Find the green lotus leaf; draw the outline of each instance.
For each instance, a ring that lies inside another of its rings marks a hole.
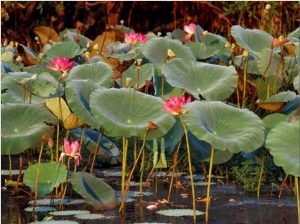
[[[264,101],[267,102],[287,102],[295,98],[296,97],[296,93],[291,91],[284,91],[286,92],[281,92],[277,94],[273,95]]]
[[[90,103],[90,95],[94,90],[98,88],[96,84],[91,80],[87,79],[88,80],[68,80],[66,83],[65,91],[66,99],[70,108],[76,116],[92,127],[98,128],[100,125],[96,118],[94,116],[91,112]]]
[[[111,67],[107,64],[104,62],[98,62],[98,63],[79,65],[75,66],[71,71],[70,69],[69,75],[66,80],[66,81],[71,80],[90,80],[100,86],[102,86],[108,88],[112,85],[113,81],[113,71]]]
[[[181,41],[182,40],[183,40],[186,34],[184,30],[180,29],[174,29],[172,32],[172,36],[176,39]]]
[[[290,33],[289,33],[287,37],[290,41],[294,42],[298,43],[296,42],[300,42],[299,38],[300,36],[300,28],[298,27],[297,29]]]
[[[235,25],[231,27],[231,34],[234,38],[237,44],[255,56],[258,56],[259,52],[263,49],[266,48],[270,49],[271,47],[273,37],[271,35],[264,31],[256,29],[250,30],[252,29],[245,29],[238,25]],[[269,63],[265,63],[266,65]]]
[[[217,101],[195,101],[185,105],[181,109],[189,112],[183,116],[184,121],[191,132],[199,139],[207,142],[216,149],[224,151],[227,150],[233,153],[236,153],[241,151],[248,152],[252,151],[260,147],[264,141],[264,127],[260,118],[255,114],[247,109],[239,109]]]
[[[254,74],[259,74],[257,67],[257,58],[250,55],[250,57],[248,59],[247,66],[246,71],[247,69],[247,73]],[[239,55],[234,57],[234,61],[235,65],[239,67],[239,68],[243,70],[245,69],[245,65],[246,59],[241,55]]]
[[[199,94],[208,100],[222,100],[228,98],[232,94],[236,87],[238,78],[236,70],[232,67],[208,64],[199,62],[195,62],[187,59],[182,59],[176,58],[165,64],[162,68],[162,72],[165,76],[167,81],[172,85],[176,87],[185,89],[188,92],[192,94],[195,98],[200,99]]]
[[[271,114],[267,116],[263,119],[264,126],[267,128],[271,128],[270,129],[275,127],[278,123],[284,121],[288,121],[289,119],[289,117],[283,114],[275,113],[273,114]]]
[[[190,48],[187,47],[182,45],[179,41],[167,39],[159,37],[160,38],[153,38],[147,41],[143,53],[147,59],[148,59],[155,65],[161,66],[161,65],[165,63],[168,53],[169,48],[174,54],[175,54],[177,58],[185,58],[196,61]]]
[[[76,56],[83,54],[83,52],[87,49],[85,48],[80,48],[80,47],[77,43],[70,41],[68,42],[64,42],[58,43],[52,46],[46,53],[46,57],[47,57],[51,59],[58,57],[58,56],[63,57],[73,58]]]
[[[92,45],[93,41],[86,37],[80,34],[77,33],[79,32],[75,29],[65,29],[65,30],[59,33],[60,40],[65,41],[72,41],[77,43],[76,37],[77,38],[78,36],[79,40],[78,44],[82,47],[86,47],[88,42],[90,43],[90,47]]]
[[[205,59],[207,59],[215,55],[218,51],[216,48],[210,46],[206,46],[205,43],[201,42],[190,42],[192,41],[188,42],[184,45],[190,47],[191,50],[196,58],[200,60]]]
[[[159,68],[158,67],[155,71],[153,79],[154,91],[155,91],[154,94],[155,96],[162,97],[162,86],[163,88],[163,98],[166,99],[176,96],[181,96],[184,94],[184,90],[170,85],[165,79],[166,78],[162,78],[161,69]]]
[[[165,155],[165,147],[164,138],[159,138],[161,139],[154,139],[153,142],[153,167],[156,168],[167,168],[167,163]]]
[[[127,69],[123,74],[122,72],[122,82],[123,80],[122,86],[125,86],[126,84],[126,78],[131,78],[131,80],[130,85],[136,88],[138,80],[139,80],[138,87],[139,88],[140,88],[144,87],[146,83],[145,82],[146,80],[150,81],[154,75],[154,67],[152,64],[148,63],[141,66],[138,75],[138,70],[136,65],[133,65]]]
[[[228,42],[227,39],[219,35],[208,32],[208,33],[201,38],[201,41],[208,47],[214,48],[214,49],[218,50],[218,53],[223,50],[223,51],[225,50],[224,48],[227,42]]]
[[[12,72],[14,73],[9,73],[9,75],[4,76],[1,81],[1,88],[2,92],[1,97],[2,103],[22,103],[22,100],[24,92],[24,88],[16,84],[14,80],[19,79],[24,79],[28,78],[29,79],[34,75],[26,72]],[[43,98],[33,95],[32,95],[31,99],[31,103],[41,103],[45,100]],[[25,103],[29,102],[30,98],[30,94],[27,90],[26,92],[25,99]]]
[[[19,85],[24,86],[25,86],[27,91],[31,93],[40,97],[46,98],[52,96],[50,95],[54,96],[57,92],[57,89],[58,83],[56,79],[48,73],[41,73],[35,79],[31,78],[18,78],[13,80]]]
[[[12,52],[8,51],[7,51],[1,54],[1,60],[5,62],[12,62],[13,60],[14,54]]]
[[[65,164],[58,162],[53,162],[49,163],[41,163],[39,164],[37,163],[27,168],[25,172],[24,173],[24,181],[26,185],[30,187],[32,192],[35,192],[36,182],[36,178],[39,168],[38,187],[38,194],[37,194],[39,197],[44,196],[52,192],[53,188],[58,186],[62,183],[66,181],[67,169]]]
[[[46,124],[45,122],[56,124],[57,120],[53,114],[46,108],[44,104],[1,104],[1,155],[16,154],[20,153],[29,148],[35,149],[40,147],[43,135],[47,137],[53,137],[54,127]]]
[[[293,80],[293,84],[294,88],[298,91],[299,94],[300,92],[300,75],[297,75]]]
[[[259,52],[257,59],[257,67],[260,74],[264,75],[266,82],[272,85],[272,87],[275,81],[274,80],[276,77],[276,86],[279,87],[281,86],[283,79],[282,74],[284,74],[284,69],[285,69],[282,64],[281,61],[280,55],[277,54],[273,52],[271,52],[271,49],[265,48]]]
[[[279,122],[274,128],[270,130],[266,140],[266,146],[270,151],[274,158],[274,161],[277,166],[282,166],[285,172],[292,175],[299,177],[300,175],[300,157],[299,144],[300,140],[299,125],[299,120],[291,123],[285,122]]]
[[[109,208],[113,208],[117,207],[118,203],[116,194],[114,189],[102,180],[89,174],[85,172],[79,172],[72,174],[71,179],[72,186],[74,190],[78,193],[86,200],[87,204],[88,204],[92,205],[94,209],[99,210],[103,210]]]
[[[152,121],[158,128],[148,132],[147,138],[148,140],[161,137],[169,131],[175,122],[175,120],[173,116],[162,109],[164,101],[160,98],[138,92],[131,88],[127,89],[97,89],[91,94],[90,103],[92,113],[103,126],[106,134],[109,135],[127,137],[136,136],[143,140],[144,134],[148,127],[148,123]]]

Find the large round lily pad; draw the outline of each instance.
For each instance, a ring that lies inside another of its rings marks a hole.
[[[164,102],[161,98],[148,95],[138,92],[131,88],[126,89],[97,89],[91,94],[90,101],[91,110],[98,121],[102,124],[107,135],[127,137],[136,136],[143,140],[144,134],[148,127],[148,123],[151,122],[155,124],[157,128],[150,131],[147,136],[148,140],[161,137],[169,131],[175,122],[175,120],[173,116],[162,109]]]
[[[184,105],[182,109],[189,111],[183,118],[188,128],[198,139],[203,140],[212,145],[215,149],[224,150],[228,149],[228,151],[235,153],[242,151],[249,152],[258,148],[264,143],[264,125],[260,118],[255,114],[247,109],[239,109],[217,101],[194,101],[194,102]]]
[[[20,153],[29,148],[40,148],[41,143],[43,134],[47,138],[53,136],[54,131],[54,127],[46,124],[45,122],[56,124],[57,120],[53,114],[46,108],[44,104],[2,104],[1,107],[1,155],[16,154]]]
[[[300,140],[299,127],[299,120],[291,123],[285,121],[279,122],[274,128],[270,130],[266,140],[266,147],[271,151],[269,152],[273,155],[275,164],[279,166],[282,166],[284,170],[287,174],[291,174],[298,177],[300,176],[300,157],[299,144]]]

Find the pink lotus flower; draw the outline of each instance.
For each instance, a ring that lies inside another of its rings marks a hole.
[[[187,40],[191,39],[191,37],[195,34],[197,26],[196,24],[192,23],[188,24],[190,25],[185,25],[184,27],[184,31],[188,33],[186,35],[185,37],[186,42]]]
[[[74,68],[74,61],[70,61],[70,59],[66,57],[59,57],[52,59],[51,62],[52,65],[47,65],[47,68],[51,70],[62,72],[66,72],[70,70],[73,66]]]
[[[184,113],[181,110],[181,108],[184,104],[192,102],[191,101],[191,96],[189,96],[186,100],[184,95],[180,96],[182,97],[172,97],[168,100],[165,103],[162,107],[165,110],[170,113],[174,115],[178,115]]]
[[[137,43],[138,41],[142,43],[146,43],[148,39],[148,37],[147,36],[140,33],[128,33],[130,34],[125,33],[125,42],[128,44],[133,45]]]
[[[146,35],[142,35],[144,34],[139,33],[138,37],[138,41],[144,44],[145,43],[148,41],[148,36]]]
[[[79,141],[76,141],[76,140],[71,143],[65,138],[64,139],[64,148],[65,152],[62,152],[59,158],[59,161],[60,163],[65,155],[74,158],[76,166],[79,166],[82,159],[81,154],[80,156],[79,150],[81,145]]]

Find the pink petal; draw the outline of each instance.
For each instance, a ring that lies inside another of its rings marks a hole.
[[[67,154],[71,154],[72,153],[72,149],[69,141],[65,138],[64,139],[64,145],[65,153]]]

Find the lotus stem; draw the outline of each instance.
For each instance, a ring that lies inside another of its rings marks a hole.
[[[243,83],[243,94],[242,109],[246,108],[245,107],[246,101],[245,96],[246,98],[246,86],[247,82],[246,84],[247,78],[247,71],[248,61],[249,57],[246,57],[245,62],[244,71],[244,75],[243,80],[244,78]]]
[[[176,168],[177,163],[177,159],[179,151],[181,144],[181,139],[174,154],[174,160],[173,158],[174,163],[172,173],[173,171],[172,176],[169,188],[168,196],[167,200],[170,201],[170,197],[173,185],[174,175]]]
[[[143,148],[142,153],[142,159],[140,171],[140,194],[142,194],[142,183],[144,172],[145,158],[145,152]],[[131,178],[130,176],[130,178],[129,181]]]
[[[40,170],[41,159],[43,150],[44,141],[44,137],[43,135],[42,140],[39,154],[38,161],[38,165],[36,177],[35,190],[34,201],[32,215],[32,219],[34,216],[36,202],[38,195],[38,185]]]
[[[19,175],[18,176],[16,185],[15,190],[17,193],[17,190],[20,180],[22,172],[22,166],[23,162],[22,153],[20,153],[20,160],[19,171]]]
[[[187,150],[188,159],[189,167],[189,171],[191,182],[192,196],[193,214],[193,219],[195,223],[196,221],[196,202],[195,193],[194,184],[192,168],[191,160],[191,156],[189,144],[189,140],[186,126],[183,120],[182,115],[181,113],[179,116],[179,117],[182,124],[185,135]]]
[[[299,224],[300,222],[300,200],[299,189],[299,185],[298,178],[299,177],[295,176],[295,190],[297,205],[298,222]]]
[[[264,168],[264,155],[262,155],[262,160],[260,173],[257,189],[257,197],[260,197],[260,187],[262,179]]]
[[[93,169],[96,158],[98,151],[100,143],[102,136],[102,132],[103,134],[102,130],[101,125],[98,131],[99,133],[98,141],[97,139],[97,144],[95,149],[93,158],[90,170],[90,174],[92,174]]]
[[[121,206],[122,206],[124,206],[124,202],[126,194],[129,188],[130,182],[131,179],[134,171],[137,165],[138,161],[144,150],[146,141],[146,137],[149,131],[148,128],[144,134],[143,141],[143,145],[142,143],[141,149],[138,155],[136,161],[135,159],[134,164],[131,170],[125,186],[125,177],[123,180],[123,174],[125,174],[125,172],[123,172],[123,163],[122,166],[122,199]],[[121,207],[120,208],[119,213],[123,208]],[[128,145],[128,139],[127,141],[127,147]],[[125,171],[126,169],[126,163],[125,165]],[[124,160],[124,156],[123,154],[123,158]],[[124,179],[124,183],[123,181]],[[124,192],[123,190],[124,188]]]
[[[162,73],[162,78],[161,83],[162,81],[161,92],[161,97],[164,101],[164,76]]]
[[[128,146],[128,139],[124,137],[123,138],[123,147],[122,164],[122,175],[121,192],[122,197],[121,204],[119,210],[119,214],[122,210],[123,212],[124,206],[125,192],[125,183],[126,167],[127,154]]]
[[[61,103],[60,88],[61,82],[61,78],[59,78],[58,83],[58,90],[57,88],[58,96],[58,101],[59,105],[58,110],[58,117],[57,130],[56,149],[56,160],[58,163],[59,155],[58,157],[59,151],[58,153],[59,149],[59,141],[60,125],[60,119],[62,118]]]
[[[59,209],[62,209],[63,207],[63,201],[65,197],[66,192],[68,184],[68,178],[70,167],[70,156],[68,157],[67,168],[67,173],[65,186],[63,188],[63,193],[60,204]]]
[[[9,177],[11,181],[12,179],[12,171],[11,173],[12,169],[12,163],[11,154],[8,154],[9,164]]]
[[[205,222],[208,222],[209,216],[209,208],[210,198],[210,194],[211,180],[212,170],[214,155],[214,148],[212,147],[211,151],[210,162],[208,178],[207,193],[206,209],[205,218]]]
[[[136,89],[138,90],[140,79],[140,65],[138,65],[137,68],[137,78]]]

